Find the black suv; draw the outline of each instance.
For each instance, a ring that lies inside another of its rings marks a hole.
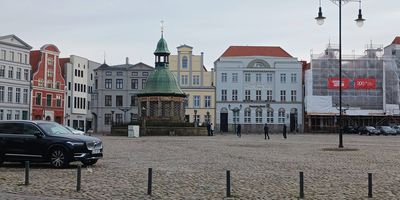
[[[53,167],[58,168],[67,167],[71,161],[80,161],[85,165],[92,165],[96,163],[98,159],[103,158],[103,152],[102,141],[98,138],[81,135],[76,135],[58,123],[46,121],[0,121],[0,164],[5,161],[21,161],[44,162],[49,162]]]

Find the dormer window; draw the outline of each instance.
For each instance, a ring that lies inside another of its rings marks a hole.
[[[183,56],[182,61],[182,68],[187,68],[188,66],[188,60],[187,56]]]

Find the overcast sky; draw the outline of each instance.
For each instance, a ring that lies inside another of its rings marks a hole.
[[[177,54],[176,46],[186,44],[194,47],[193,53],[197,55],[204,51],[205,64],[208,69],[213,68],[213,62],[231,45],[280,46],[293,56],[301,60],[310,60],[310,52],[319,53],[324,49],[329,41],[334,44],[338,44],[338,7],[329,0],[322,0],[323,15],[327,18],[324,25],[320,26],[314,21],[318,11],[318,0],[162,0],[0,0],[0,35],[15,34],[36,49],[48,43],[54,44],[60,49],[62,58],[72,54],[81,56],[102,63],[105,50],[107,63],[112,65],[125,63],[125,57],[129,57],[131,63],[143,62],[154,67],[154,57],[153,53],[160,36],[160,21],[165,20],[165,38],[172,54]],[[344,53],[352,54],[354,49],[356,54],[363,54],[365,45],[371,43],[387,46],[396,36],[400,36],[400,0],[362,0],[363,16],[366,20],[363,28],[358,28],[354,21],[358,13],[358,3],[351,2],[342,7],[342,40]]]

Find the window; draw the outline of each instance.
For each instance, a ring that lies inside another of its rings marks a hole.
[[[123,96],[119,95],[117,95],[116,98],[116,106],[118,107],[122,107],[123,105]]]
[[[250,108],[246,108],[244,112],[244,123],[251,123],[251,109]]]
[[[20,103],[21,101],[21,88],[16,88],[16,96],[14,97],[16,97],[15,101],[16,103]]]
[[[181,75],[181,85],[188,85],[188,75]]]
[[[291,83],[296,83],[297,81],[297,74],[293,73],[291,73]]]
[[[281,83],[286,83],[286,74],[280,74],[280,77]]]
[[[8,78],[13,78],[13,70],[14,68],[10,66],[9,65],[8,74]]]
[[[112,96],[110,95],[105,95],[105,106],[112,106]]]
[[[71,96],[69,96],[67,97],[68,101],[67,99],[67,105],[69,109],[71,106]]]
[[[41,105],[42,94],[40,93],[36,93],[36,105]]]
[[[274,110],[272,108],[268,108],[267,112],[267,116],[266,120],[267,118],[267,123],[272,124],[274,121],[274,113],[273,115]]]
[[[29,70],[28,69],[24,69],[24,80],[30,81],[29,80]]]
[[[123,76],[123,72],[119,72],[121,71],[117,72],[117,76]]]
[[[238,81],[238,73],[232,73],[232,83],[237,83]]]
[[[4,102],[4,93],[5,87],[4,86],[0,86],[0,103],[3,102]]]
[[[8,101],[6,102],[12,102],[13,98],[13,88],[12,87],[8,87]]]
[[[245,73],[245,82],[250,82],[251,81],[251,77],[250,73]]]
[[[74,71],[74,75],[77,76],[78,76],[78,70],[76,68]]]
[[[182,68],[187,68],[188,66],[188,60],[187,56],[183,56],[182,61]]]
[[[95,79],[95,88],[97,91],[98,87],[98,79]]]
[[[116,79],[116,89],[123,89],[123,79]]]
[[[285,110],[282,108],[281,107],[278,111],[278,123],[283,124],[285,123]]]
[[[262,122],[262,109],[261,108],[257,108],[256,111],[256,117],[255,115],[256,118],[255,119],[257,124],[263,123]]]
[[[5,77],[5,66],[3,65],[4,66],[0,66],[0,77]]]
[[[118,124],[123,124],[123,114],[115,114],[115,123]]]
[[[12,110],[7,110],[7,120],[11,120],[12,114]]]
[[[111,123],[111,116],[112,118],[111,114],[105,114],[104,117],[104,124],[106,125],[110,125]]]
[[[27,104],[28,102],[28,89],[23,89],[23,104]]]
[[[131,75],[134,76],[138,76],[138,72],[132,72]]]
[[[256,90],[256,101],[261,101],[261,90]]]
[[[105,75],[106,73],[106,76],[112,76],[112,72],[110,71],[106,71]]]
[[[105,88],[108,89],[112,89],[112,79],[105,79]]]
[[[21,80],[21,75],[22,69],[21,68],[17,68],[16,75],[16,79]]]
[[[5,50],[1,50],[1,59],[5,60],[6,58],[6,51]]]
[[[24,56],[25,60],[25,64],[29,63],[28,62],[28,58],[26,53]]]
[[[14,62],[15,57],[15,53],[11,51],[10,54],[10,61]]]
[[[281,101],[285,102],[286,100],[286,91],[285,90],[281,90],[280,93],[281,99],[280,97]]]
[[[256,74],[256,82],[259,83],[262,81],[261,74]]]
[[[198,75],[193,75],[193,85],[200,85],[200,76]]]
[[[239,123],[239,112],[233,112],[233,122],[235,123]]]
[[[221,90],[221,100],[223,101],[227,101],[227,90]]]
[[[232,90],[232,101],[237,101],[238,97],[237,96],[237,90]]]
[[[148,77],[147,76],[149,75],[148,72],[142,72],[142,76]]]
[[[77,108],[77,97],[74,97],[74,108]]]
[[[54,73],[52,69],[48,69],[47,72],[47,77],[53,77]]]
[[[18,59],[21,64],[22,62],[22,57],[23,59],[22,54],[23,53],[18,53]]]
[[[205,108],[210,108],[211,106],[211,96],[205,96],[205,100],[204,105]]]
[[[4,119],[3,114],[4,116],[4,110],[2,109],[0,109],[0,120],[3,120]]]
[[[57,107],[61,107],[61,95],[56,95],[56,105]]]
[[[297,91],[295,90],[291,90],[291,100],[292,102],[296,102],[297,99],[296,98],[297,94],[296,96]]]
[[[272,73],[267,73],[267,82],[270,82],[268,83],[272,82]]]
[[[266,93],[266,101],[272,101],[273,100],[272,95],[272,90],[267,90]]]
[[[200,96],[193,96],[193,107],[198,108],[200,107]]]
[[[142,79],[142,89],[144,89],[146,85],[146,79]]]
[[[39,79],[38,82],[38,86],[40,87],[44,87],[44,80],[43,79]]]
[[[48,81],[47,84],[47,88],[53,88],[53,82],[50,80],[46,80]]]
[[[250,101],[251,97],[251,91],[249,90],[245,90],[245,101]]]
[[[227,73],[221,73],[221,82],[227,82]]]
[[[136,104],[137,100],[137,96],[136,95],[132,95],[131,97],[131,101],[130,106],[136,106],[137,102]]]
[[[46,97],[46,106],[51,107],[52,105],[52,95],[51,94],[47,94]]]
[[[74,83],[74,91],[77,91],[78,90],[77,83]]]
[[[131,89],[138,89],[138,79],[131,79]]]
[[[61,88],[61,83],[60,82],[56,82],[56,89],[61,89],[60,86]]]

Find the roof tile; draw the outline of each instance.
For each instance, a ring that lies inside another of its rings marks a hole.
[[[280,47],[268,46],[230,46],[223,54],[221,57],[228,57],[249,56],[261,56],[280,57],[292,57],[292,56]]]

